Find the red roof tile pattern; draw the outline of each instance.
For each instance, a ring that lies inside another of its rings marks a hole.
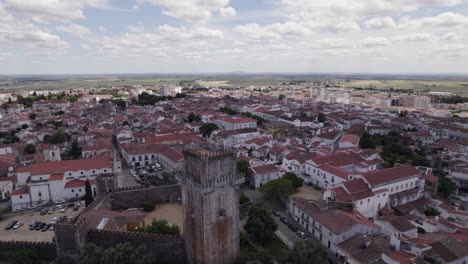
[[[33,175],[60,173],[71,171],[88,170],[93,169],[112,168],[112,160],[107,157],[101,157],[97,158],[83,159],[73,160],[69,160],[48,162],[44,162],[23,166],[17,168],[17,173],[29,172]]]

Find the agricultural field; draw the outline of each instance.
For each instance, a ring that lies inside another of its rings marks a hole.
[[[340,84],[346,87],[375,88],[383,88],[406,89],[412,89],[417,92],[418,91],[429,90],[435,92],[450,92],[462,95],[463,96],[468,96],[468,79],[464,80],[460,80],[353,80],[341,81]]]

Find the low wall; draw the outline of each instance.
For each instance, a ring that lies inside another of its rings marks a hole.
[[[0,261],[7,260],[11,257],[17,252],[24,249],[35,249],[42,261],[52,262],[57,256],[55,243],[45,242],[33,242],[11,241],[0,241]]]
[[[112,210],[124,210],[130,208],[141,208],[147,202],[157,203],[176,202],[180,200],[181,194],[181,188],[179,184],[174,185],[162,186],[146,188],[125,188],[119,189],[115,192],[111,194],[111,198],[110,202]]]
[[[88,242],[93,243],[98,246],[104,248],[113,247],[117,244],[122,243],[129,243],[137,247],[138,246],[142,245],[146,246],[146,250],[151,258],[157,260],[157,264],[181,264],[185,263],[185,259],[184,242],[182,238],[178,236],[169,236],[135,232],[127,232],[103,230],[90,229],[88,233]]]

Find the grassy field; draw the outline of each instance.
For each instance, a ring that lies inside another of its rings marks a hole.
[[[139,75],[125,76],[55,76],[23,77],[10,77],[0,76],[0,92],[8,92],[22,90],[43,90],[47,89],[58,90],[80,88],[109,88],[113,86],[119,86],[117,87],[138,85],[149,86],[153,85],[157,86],[161,85],[178,84],[182,81],[191,81],[196,80],[197,83],[204,86],[233,88],[238,87],[276,85],[295,80],[302,80],[310,82],[315,82],[328,80],[350,88],[355,87],[366,88],[370,87],[379,88],[412,89],[416,91],[428,90],[439,92],[450,92],[459,94],[464,96],[468,96],[468,78],[415,77],[407,78],[395,77],[391,78],[376,76],[372,77],[346,76],[333,76],[279,75],[239,75],[233,74],[231,75],[216,75],[208,76],[184,75],[162,76]]]
[[[436,92],[450,92],[458,94],[465,96],[468,96],[468,80],[351,80],[349,81],[339,82],[346,87],[357,87],[366,88],[370,87],[379,88],[411,89],[415,91],[429,90]]]

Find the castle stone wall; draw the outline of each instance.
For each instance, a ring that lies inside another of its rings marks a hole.
[[[122,188],[111,194],[111,206],[112,210],[122,210],[130,208],[141,208],[144,204],[148,202],[156,203],[176,202],[180,200],[181,193],[181,189],[179,183],[174,185],[162,186],[146,188]]]

